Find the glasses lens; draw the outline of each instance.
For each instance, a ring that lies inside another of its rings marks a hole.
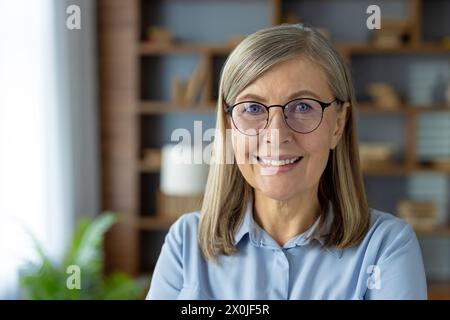
[[[257,135],[259,131],[265,128],[267,122],[268,114],[266,108],[262,105],[258,103],[254,102],[243,102],[236,105],[233,109],[232,116],[234,124],[239,131],[245,134],[250,135]]]
[[[322,106],[316,101],[308,99],[300,99],[291,102],[286,106],[285,113],[286,121],[289,126],[294,130],[301,133],[306,133],[310,132],[314,130],[319,126],[322,119],[322,115],[323,111]]]

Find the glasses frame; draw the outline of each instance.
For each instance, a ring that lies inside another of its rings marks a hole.
[[[261,102],[253,101],[242,101],[231,106],[225,106],[224,111],[231,117],[233,124],[238,131],[245,135],[252,136],[257,136],[260,132],[265,130],[269,122],[270,116],[270,108],[278,107],[282,108],[284,117],[283,118],[284,122],[288,128],[292,130],[297,133],[303,134],[307,134],[312,132],[316,130],[320,125],[323,119],[323,115],[326,108],[336,102],[340,104],[344,104],[340,99],[336,98],[330,102],[327,103],[317,99],[304,97],[306,98],[296,98],[289,101],[283,105],[278,104],[267,106]],[[321,118],[317,126],[313,129],[307,132],[301,132],[294,129],[288,124],[286,115],[285,114],[286,107],[291,103],[298,100],[311,100],[316,102],[320,104],[322,111]],[[256,103],[262,106],[266,109],[267,113],[266,123],[263,129],[259,129],[257,134],[253,135],[254,134],[248,134],[243,132],[237,127],[235,122],[233,118],[233,109],[238,105],[243,103]]]

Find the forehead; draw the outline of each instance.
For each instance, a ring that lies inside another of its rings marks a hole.
[[[236,101],[249,98],[259,98],[258,101],[270,103],[279,103],[291,98],[297,98],[296,93],[301,91],[301,97],[308,97],[326,100],[331,99],[333,96],[327,82],[327,79],[322,67],[308,59],[304,57],[296,57],[289,60],[279,63],[268,70],[255,80],[237,95]]]

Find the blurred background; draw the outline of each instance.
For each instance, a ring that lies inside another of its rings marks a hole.
[[[370,206],[404,218],[415,228],[422,250],[429,286],[429,298],[450,300],[450,0],[243,0],[0,0],[0,213],[0,299],[79,299],[142,298],[147,288],[167,230],[182,213],[199,209],[209,166],[181,164],[173,144],[187,142],[185,149],[195,155],[212,140],[206,131],[215,125],[215,106],[221,68],[231,50],[247,35],[261,28],[282,23],[304,23],[317,28],[332,41],[349,64],[357,93],[358,131],[365,184]],[[382,29],[370,30],[366,23],[379,9]],[[81,290],[77,289],[77,272],[73,265],[81,267]],[[198,138],[202,148],[189,148]]]

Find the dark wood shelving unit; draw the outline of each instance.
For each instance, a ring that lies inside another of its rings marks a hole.
[[[155,45],[143,39],[142,30],[153,24],[151,14],[147,17],[142,9],[143,4],[150,0],[99,0],[99,66],[102,162],[102,196],[103,208],[124,213],[127,219],[108,234],[106,244],[106,257],[107,271],[121,270],[137,276],[152,271],[142,269],[143,254],[141,236],[143,232],[155,232],[163,235],[174,221],[160,217],[160,213],[151,211],[156,197],[159,168],[146,166],[141,159],[143,149],[149,147],[161,147],[161,142],[151,136],[161,134],[142,124],[146,121],[150,123],[159,117],[167,117],[171,115],[199,113],[205,116],[214,116],[216,103],[214,99],[220,64],[234,47],[226,43],[195,43],[183,40],[169,45]],[[152,69],[143,67],[144,59],[153,59],[149,65],[160,70],[163,66],[158,59],[186,57],[204,61],[207,67],[206,80],[200,101],[194,105],[184,106],[173,102],[170,98],[142,93],[150,84],[143,84],[143,73]],[[435,105],[419,107],[404,104],[393,110],[378,109],[370,103],[360,102],[356,111],[363,116],[394,115],[403,117],[405,148],[402,163],[385,164],[364,169],[365,176],[405,176],[415,172],[438,172],[450,174],[450,169],[427,167],[418,163],[415,147],[417,115],[427,112],[450,112],[450,108]],[[397,48],[379,48],[366,43],[336,42],[336,47],[351,65],[354,56],[365,56],[450,54],[450,48],[422,39],[421,0],[404,0],[408,8],[408,16],[413,26],[410,44]],[[275,25],[283,22],[283,0],[265,0],[269,12],[266,26]],[[450,297],[449,283],[432,283],[430,297]],[[450,225],[430,230],[417,230],[418,236],[450,236]],[[158,6],[171,5],[162,1],[154,1],[151,5]],[[238,11],[240,2],[231,2],[226,5],[235,6]],[[143,207],[150,208],[144,215]],[[157,257],[159,252],[152,252]]]

